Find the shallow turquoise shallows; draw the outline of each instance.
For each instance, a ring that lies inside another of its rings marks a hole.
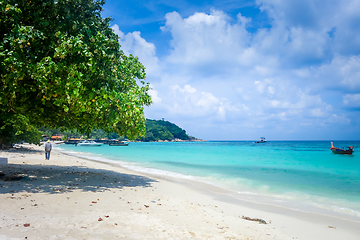
[[[351,156],[333,154],[330,150],[330,141],[270,141],[258,144],[248,141],[211,141],[209,142],[180,142],[148,143],[131,143],[126,147],[120,147],[104,145],[100,147],[79,147],[71,145],[61,145],[60,148],[78,155],[85,155],[108,160],[117,161],[123,166],[138,171],[189,179],[205,182],[224,188],[232,197],[244,200],[255,201],[306,211],[314,211],[348,218],[360,221],[360,141],[334,141],[334,146],[353,146],[355,151]]]

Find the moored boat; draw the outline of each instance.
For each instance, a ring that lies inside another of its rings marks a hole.
[[[75,145],[81,141],[83,140],[76,138],[71,138],[66,141],[63,142],[66,144],[75,144]]]
[[[75,145],[76,146],[99,146],[103,145],[102,143],[98,143],[94,141],[88,140],[84,140],[80,142]]]
[[[262,137],[261,136],[260,141],[256,141],[255,143],[265,143],[266,141],[264,137]]]
[[[128,146],[130,142],[128,141],[112,141],[114,142],[110,142],[109,145],[110,146]]]
[[[348,148],[346,150],[345,147],[340,148],[336,147],[333,146],[333,142],[331,142],[331,146],[330,150],[335,154],[339,154],[352,155],[354,151],[353,148],[353,146],[346,147]]]

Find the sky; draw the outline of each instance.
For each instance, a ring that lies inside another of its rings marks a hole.
[[[360,0],[222,0],[195,1],[181,0],[174,1],[160,0],[107,0],[102,13],[103,17],[112,17],[111,27],[120,38],[121,49],[127,54],[134,54],[144,65],[147,73],[146,82],[150,83],[152,88],[150,92],[153,102],[150,106],[145,108],[145,117],[158,120],[163,118],[185,129],[189,135],[206,140],[257,140],[264,137],[268,140],[360,140]]]

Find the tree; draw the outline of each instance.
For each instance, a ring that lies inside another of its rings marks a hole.
[[[20,142],[25,139],[29,142],[35,143],[39,142],[39,140],[42,134],[42,132],[32,125],[31,125],[26,117],[18,114],[14,114],[14,115],[8,118],[0,128],[0,132],[2,133],[0,141],[0,148],[2,148],[2,143],[13,143]],[[4,117],[3,113],[0,117],[0,121]],[[7,131],[3,131],[4,128]]]
[[[81,133],[89,134],[93,129],[103,129],[107,132],[114,132],[132,139],[137,138],[145,133],[145,120],[143,110],[144,106],[150,105],[151,99],[148,93],[149,85],[144,82],[145,76],[145,68],[133,55],[127,56],[120,49],[118,38],[109,27],[110,18],[102,18],[100,14],[104,0],[31,0],[27,1],[15,0],[0,1],[0,141],[10,141],[4,136],[14,131],[16,124],[20,123],[17,119],[27,122],[29,126],[56,128],[63,130],[77,130]],[[21,130],[26,132],[30,128]]]

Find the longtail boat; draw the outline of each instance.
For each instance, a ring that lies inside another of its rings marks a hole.
[[[331,142],[331,146],[330,150],[335,154],[341,154],[352,155],[354,151],[353,148],[353,146],[349,146],[346,150],[345,147],[340,148],[336,147],[333,146],[333,142]]]

